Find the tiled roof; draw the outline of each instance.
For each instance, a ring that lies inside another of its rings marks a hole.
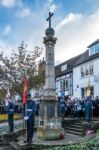
[[[98,57],[99,57],[99,53],[94,54],[90,56],[89,55],[89,51],[88,50],[86,51],[82,54],[78,60],[77,62],[76,60],[76,62],[74,66],[74,67],[82,64],[92,60]]]
[[[99,39],[97,39],[97,40],[90,44],[88,47],[89,48],[94,45],[98,43],[99,43]]]
[[[99,57],[99,53],[97,53],[93,55],[89,56],[89,52],[87,49],[85,52],[79,55],[64,62],[56,66],[55,67],[55,75],[56,77],[67,74],[68,73],[72,72],[73,67],[75,67],[89,61],[94,59],[98,57]],[[63,71],[61,71],[61,66],[65,64],[67,64],[67,69]]]
[[[55,67],[55,76],[58,77],[58,76],[66,74],[72,72],[72,69],[76,61],[79,59],[80,55],[77,56],[66,61],[56,66]],[[67,69],[63,71],[61,71],[61,66],[65,65],[66,63],[67,65]]]

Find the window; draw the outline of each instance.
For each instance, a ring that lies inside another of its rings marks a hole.
[[[98,42],[95,46],[95,53],[99,52],[99,44]]]
[[[85,77],[91,75],[95,74],[94,73],[94,65],[93,64],[89,64],[85,66],[81,66],[81,77]]]
[[[84,77],[84,67],[81,67],[81,77]]]
[[[85,66],[85,76],[88,76],[89,74],[89,66]]]
[[[94,50],[94,46],[92,46],[91,48],[90,46],[89,52],[90,50],[90,55],[93,55],[95,53]]]
[[[68,80],[68,78],[65,83],[66,87],[67,90],[69,85],[68,82],[69,84]]]
[[[67,69],[67,64],[65,64],[61,66],[61,71],[63,71]]]
[[[85,89],[86,88],[81,88],[81,98],[84,99],[85,97],[85,92],[86,94]]]
[[[68,90],[69,86],[69,79],[68,78],[64,80],[61,80],[60,83],[60,90]]]
[[[90,55],[92,55],[99,52],[99,43],[96,44],[90,47],[90,50],[89,48]]]
[[[63,88],[63,84],[61,80],[60,82],[60,90],[64,89]]]
[[[63,90],[65,90],[65,80],[63,80]]]
[[[93,65],[90,65],[89,67],[90,71],[90,75],[94,74]]]

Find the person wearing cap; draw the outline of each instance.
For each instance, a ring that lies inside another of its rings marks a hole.
[[[13,118],[14,112],[14,103],[11,96],[8,98],[7,112],[8,116],[8,122],[9,128],[9,132],[13,132],[14,128]]]
[[[35,108],[36,104],[35,106],[35,101],[31,99],[31,95],[30,92],[27,96],[27,100],[28,98],[27,103],[27,107],[24,114],[24,118],[26,122],[27,127],[26,125],[27,129],[27,141],[28,143],[32,143],[34,129],[34,125],[35,115]]]

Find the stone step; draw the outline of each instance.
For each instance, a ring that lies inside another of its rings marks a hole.
[[[82,130],[82,124],[78,124],[74,123],[75,124],[65,125],[64,124],[64,128],[70,127],[77,128],[81,128]]]
[[[92,120],[95,120],[99,121],[99,117],[95,117],[97,118],[92,118]]]
[[[71,127],[67,127],[64,129],[68,130],[80,132],[82,132],[82,128],[77,128]]]
[[[77,120],[79,119],[75,120],[75,121],[71,123],[66,125],[65,123],[64,126],[65,132],[70,134],[82,136],[82,127],[83,119]]]
[[[73,125],[78,127],[79,128],[83,127],[82,126],[82,124],[78,123],[73,123],[75,124],[70,124],[71,127]]]
[[[82,121],[75,121],[74,124],[82,124],[84,122]]]
[[[80,132],[75,131],[71,130],[69,130],[65,129],[65,133],[70,133],[70,134],[82,136],[82,133]]]
[[[1,136],[0,139],[0,145],[3,145],[3,140]]]
[[[71,124],[73,125],[70,125],[70,127],[78,128],[82,128],[82,125],[75,124]]]
[[[17,142],[12,141],[12,142],[9,143],[10,147],[14,150],[17,150]]]

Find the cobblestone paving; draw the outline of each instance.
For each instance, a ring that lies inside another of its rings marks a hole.
[[[14,150],[9,146],[2,146],[4,147],[0,147],[0,150]]]
[[[18,120],[14,120],[14,130],[20,129],[24,127],[24,120],[22,119]],[[2,122],[4,123],[0,123],[0,134],[4,133],[2,132],[7,132],[9,130],[8,127],[8,122]],[[39,125],[38,124],[38,117],[36,117],[35,122],[35,126]]]
[[[4,123],[0,123],[0,134],[4,133],[2,132],[7,132],[9,130],[8,126],[8,122],[2,122]],[[23,128],[23,120],[22,119],[20,120],[15,120],[14,123],[14,130],[20,129]]]

